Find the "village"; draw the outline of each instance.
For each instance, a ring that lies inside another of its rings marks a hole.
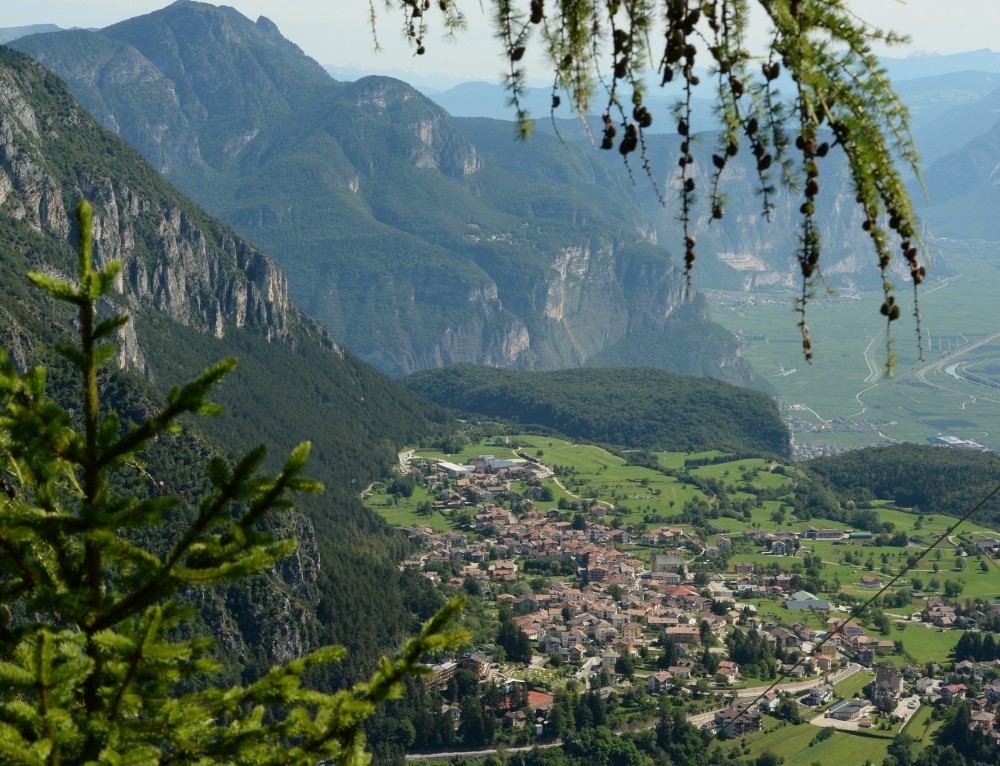
[[[1000,699],[1000,661],[951,663],[944,655],[929,663],[899,662],[900,642],[851,617],[850,607],[797,587],[801,578],[773,567],[742,561],[727,563],[732,550],[749,548],[776,559],[796,555],[813,541],[864,542],[871,534],[805,523],[797,531],[751,528],[706,539],[681,525],[660,525],[641,531],[628,524],[602,523],[607,507],[560,507],[532,498],[531,488],[552,477],[552,470],[535,457],[521,451],[511,460],[487,454],[472,456],[464,463],[410,457],[406,468],[419,478],[433,500],[430,513],[464,517],[466,528],[437,531],[426,523],[403,527],[417,549],[400,567],[418,571],[437,586],[471,592],[509,614],[531,647],[530,661],[515,662],[492,647],[433,664],[434,683],[445,684],[458,667],[470,668],[483,680],[529,684],[534,722],[510,712],[514,727],[534,723],[537,735],[545,736],[553,685],[532,672],[545,666],[575,680],[581,689],[619,690],[640,687],[648,694],[710,699],[688,717],[706,731],[737,737],[761,730],[763,715],[775,712],[783,698],[791,698],[813,725],[848,730],[893,724],[904,725],[922,705],[945,706],[969,696],[976,729],[1000,744],[1000,727],[994,729],[994,706]],[[976,626],[947,599],[922,594],[923,613],[904,616],[921,622],[925,631],[957,631]],[[872,573],[859,576],[856,586],[874,591],[882,588],[886,577]],[[767,649],[754,655],[733,634],[754,635]],[[762,603],[779,604],[787,620],[761,608]],[[847,684],[855,693],[840,699],[834,687]]]

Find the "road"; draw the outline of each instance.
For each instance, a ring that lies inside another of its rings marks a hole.
[[[398,458],[400,467],[405,474],[409,469],[409,464],[414,455],[414,450],[403,451],[398,453]]]
[[[783,683],[775,687],[775,691],[794,692],[812,688],[824,683],[832,685],[839,683],[862,669],[862,666],[856,663],[851,663],[847,668],[831,676],[798,682]],[[753,698],[769,690],[771,686],[760,686],[736,690],[736,696],[740,698]]]

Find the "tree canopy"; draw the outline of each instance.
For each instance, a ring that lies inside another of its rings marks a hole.
[[[799,243],[795,256],[802,283],[797,305],[804,355],[811,360],[812,342],[806,319],[806,306],[822,280],[820,235],[814,219],[820,198],[820,167],[827,154],[839,147],[847,161],[863,228],[869,236],[882,277],[884,300],[880,310],[889,325],[901,316],[889,274],[896,250],[903,259],[915,294],[926,273],[920,261],[921,239],[903,173],[919,174],[917,152],[911,136],[907,109],[894,92],[872,46],[903,42],[905,37],[869,25],[849,10],[847,0],[491,0],[481,6],[492,11],[498,43],[507,61],[506,85],[523,136],[531,131],[530,117],[522,106],[531,61],[540,56],[553,81],[553,110],[565,94],[583,119],[595,106],[603,110],[600,148],[618,150],[628,164],[636,152],[651,183],[658,184],[646,153],[646,132],[655,117],[647,106],[647,79],[654,73],[661,86],[676,80],[683,89],[670,117],[682,139],[676,177],[669,182],[678,188],[679,215],[684,227],[684,263],[689,282],[698,247],[690,225],[702,213],[718,219],[725,215],[724,170],[744,144],[753,153],[764,216],[770,216],[776,183],[801,193]],[[402,16],[404,34],[419,56],[425,54],[434,25],[455,32],[465,28],[471,0],[387,0],[387,7]],[[693,97],[707,68],[714,85],[713,105],[722,125],[707,182],[699,190],[691,150]],[[771,24],[767,43],[755,48],[749,30],[752,11]],[[708,205],[702,212],[695,203],[699,192]],[[369,0],[374,31],[375,1]],[[887,364],[893,364],[890,339]],[[915,311],[919,341],[919,311]]]

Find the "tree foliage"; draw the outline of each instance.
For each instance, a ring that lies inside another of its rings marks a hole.
[[[722,218],[725,210],[724,175],[727,163],[746,143],[754,156],[764,215],[770,216],[773,192],[779,182],[801,193],[799,248],[795,254],[802,285],[798,306],[805,357],[811,358],[812,344],[805,316],[806,305],[821,278],[819,233],[814,220],[819,194],[820,163],[837,146],[848,160],[862,226],[869,236],[883,277],[884,302],[881,309],[889,324],[900,316],[888,271],[896,248],[905,260],[915,290],[926,274],[919,260],[919,230],[900,167],[919,175],[918,156],[911,136],[907,109],[895,94],[873,49],[875,43],[895,44],[906,38],[868,25],[849,10],[847,0],[673,0],[630,2],[615,0],[494,0],[484,5],[492,11],[499,44],[507,62],[506,84],[523,136],[531,131],[530,117],[521,105],[528,75],[527,61],[539,56],[553,78],[553,111],[564,93],[582,118],[598,105],[603,113],[602,149],[618,149],[627,164],[635,151],[652,183],[657,183],[647,157],[645,133],[655,118],[647,106],[647,79],[654,70],[661,86],[676,80],[683,88],[671,116],[682,139],[676,176],[668,181],[679,189],[679,214],[684,226],[685,267],[689,276],[698,252],[691,227],[697,216],[698,175],[690,148],[694,98],[707,64],[714,86],[714,108],[723,123],[704,189],[708,216]],[[425,53],[428,35],[436,22],[453,31],[465,27],[468,4],[457,0],[392,0],[386,4],[401,14],[404,33],[419,55]],[[749,32],[752,9],[771,24],[767,43],[756,47]],[[375,2],[369,0],[374,30]]]
[[[959,517],[966,513],[996,486],[996,478],[1000,469],[1000,459],[993,453],[951,449],[927,445],[901,444],[882,448],[868,448],[846,452],[839,455],[814,459],[806,463],[810,470],[826,479],[835,489],[857,501],[892,500],[899,506],[933,510],[937,513]],[[1000,516],[1000,502],[994,498],[985,504],[974,519],[995,523]],[[870,525],[861,527],[875,531]]]
[[[403,378],[403,384],[434,402],[458,411],[512,420],[524,425],[551,429],[573,438],[652,450],[703,451],[716,449],[742,453],[789,453],[789,436],[772,399],[762,392],[735,387],[715,380],[684,376],[648,368],[590,368],[539,372],[509,370],[460,364],[434,370],[422,371]]]
[[[181,416],[217,414],[208,392],[236,365],[232,359],[214,365],[189,384],[173,389],[159,412],[129,428],[99,400],[98,371],[116,352],[111,340],[128,320],[122,316],[98,317],[97,305],[112,287],[121,265],[113,261],[99,271],[92,267],[91,207],[83,202],[78,208],[79,278],[77,285],[41,272],[29,277],[53,299],[73,305],[78,313],[80,345],[59,349],[80,375],[81,406],[71,413],[46,397],[44,367],[20,374],[5,353],[0,353],[0,451],[4,496],[0,506],[0,658],[0,760],[6,763],[313,763],[321,759],[364,764],[364,737],[359,726],[381,700],[399,694],[403,677],[416,672],[420,656],[449,646],[459,635],[445,627],[461,605],[455,601],[432,618],[393,663],[385,658],[369,682],[330,695],[312,691],[301,684],[304,672],[340,660],[345,650],[331,645],[274,669],[250,685],[215,689],[210,677],[220,666],[207,656],[210,640],[182,638],[182,628],[194,615],[177,598],[181,591],[238,579],[272,566],[295,547],[292,541],[274,539],[260,527],[266,513],[291,507],[291,494],[319,492],[320,484],[303,476],[309,444],[295,448],[276,477],[258,471],[267,449],[254,449],[233,467],[216,457],[207,466],[213,488],[199,501],[193,522],[177,534],[163,552],[151,551],[143,533],[158,525],[181,499],[153,489],[145,495],[119,489],[118,476],[143,472],[143,447],[177,430]],[[181,693],[180,682],[198,690]]]

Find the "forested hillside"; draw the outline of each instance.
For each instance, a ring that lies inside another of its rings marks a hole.
[[[403,379],[404,384],[437,403],[463,413],[471,413],[554,430],[569,437],[635,448],[685,451],[720,450],[788,455],[790,438],[773,401],[762,392],[735,387],[715,380],[677,375],[650,368],[593,368],[544,372],[529,372],[461,365],[416,373]]]
[[[851,451],[835,456],[815,459],[805,463],[811,470],[823,477],[837,489],[860,501],[877,499],[892,500],[900,506],[918,508],[921,512],[961,516],[968,512],[1000,483],[1000,457],[994,453],[951,449],[926,445],[901,444],[892,446]],[[1000,523],[1000,500],[993,498],[972,519],[980,523]]]
[[[222,357],[237,356],[241,364],[214,396],[230,413],[157,445],[148,470],[151,477],[196,502],[207,454],[216,450],[232,456],[260,443],[270,444],[276,464],[301,440],[314,442],[309,473],[328,485],[326,495],[302,500],[298,512],[280,523],[300,541],[299,554],[249,589],[216,594],[204,605],[204,619],[221,635],[232,673],[256,673],[319,642],[342,641],[355,651],[347,666],[351,672],[370,669],[373,655],[411,630],[413,619],[394,563],[406,544],[356,500],[357,490],[395,464],[397,446],[448,428],[451,416],[392,382],[338,347],[321,327],[289,301],[284,274],[266,256],[184,198],[122,140],[99,127],[57,78],[20,53],[0,48],[0,277],[0,340],[19,368],[47,364],[53,392],[67,389],[68,376],[52,348],[70,335],[74,320],[28,285],[25,272],[33,269],[63,275],[75,272],[71,210],[82,196],[95,205],[95,245],[98,264],[117,257],[125,264],[114,303],[133,317],[119,339],[118,372],[104,383],[115,405],[139,420],[172,385],[186,381]]]

